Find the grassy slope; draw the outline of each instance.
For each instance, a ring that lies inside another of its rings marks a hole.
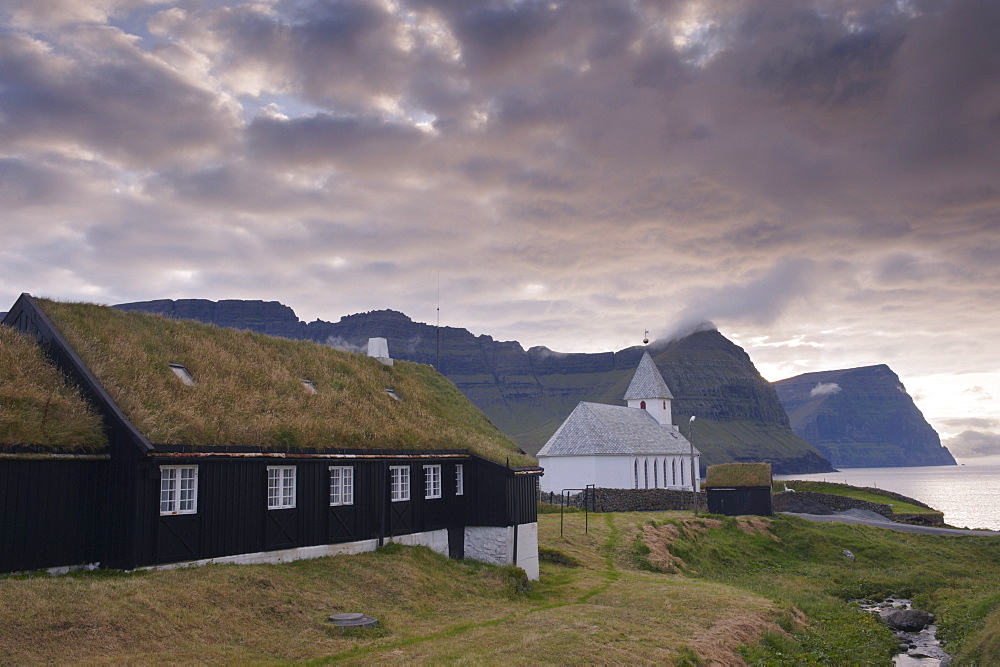
[[[318,448],[466,449],[502,464],[509,458],[512,465],[534,465],[447,380],[428,366],[401,361],[391,368],[367,357],[315,344],[85,304],[70,304],[39,300],[43,308],[130,419],[154,443],[202,446],[237,445],[269,449]],[[198,383],[196,387],[183,386],[167,365],[172,362],[184,364]],[[304,389],[299,378],[311,378],[319,393],[310,396]],[[385,393],[390,387],[404,400],[396,401]]]
[[[68,386],[62,374],[46,360],[40,348],[33,340],[9,327],[0,326],[0,367],[3,371],[3,378],[0,382],[0,449],[7,445],[39,445],[54,450],[77,447],[89,450],[101,449],[107,445],[98,416],[89,409],[76,388]]]
[[[871,502],[889,505],[895,515],[926,515],[943,516],[942,512],[926,507],[913,504],[888,496],[849,485],[829,482],[794,480],[786,480],[782,482],[788,488],[803,491],[834,494]]]
[[[989,538],[939,538],[837,524],[814,524],[788,517],[766,522],[765,532],[750,528],[747,520],[692,519],[687,512],[590,515],[590,532],[585,534],[583,513],[567,514],[562,538],[557,514],[540,517],[541,544],[579,560],[581,568],[542,562],[542,579],[527,593],[519,591],[510,569],[449,561],[424,549],[392,548],[385,552],[269,566],[226,566],[124,575],[97,574],[0,580],[0,662],[326,660],[357,662],[655,662],[693,664],[696,659],[734,664],[741,649],[752,659],[778,664],[826,661],[845,663],[881,662],[893,644],[888,632],[845,603],[844,598],[892,591],[916,596],[918,604],[943,614],[945,635],[963,641],[952,645],[962,659],[994,655],[1000,630],[1000,540]],[[341,611],[363,611],[381,619],[382,629],[344,634],[325,625],[326,615]],[[682,570],[671,575],[654,572],[657,563]],[[852,564],[841,556],[846,547],[858,557]],[[668,540],[670,553],[685,563],[664,561]]]

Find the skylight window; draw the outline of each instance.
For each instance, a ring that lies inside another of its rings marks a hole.
[[[398,396],[394,390],[394,389],[386,387],[385,390],[388,396],[398,401],[402,401],[402,399]]]
[[[183,364],[175,363],[169,363],[168,365],[175,375],[187,386],[196,386],[196,382],[191,374]]]
[[[304,387],[307,393],[312,394],[317,394],[318,392],[312,380],[307,378],[300,378],[300,381]]]

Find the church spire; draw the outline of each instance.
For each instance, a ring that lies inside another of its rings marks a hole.
[[[672,424],[671,406],[670,402],[673,397],[662,376],[649,353],[644,352],[636,371],[624,396],[629,407],[644,409],[648,412],[661,424]]]

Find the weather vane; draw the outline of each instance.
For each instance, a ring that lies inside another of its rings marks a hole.
[[[649,330],[644,330],[644,335],[643,344],[647,346],[649,342],[648,337]]]

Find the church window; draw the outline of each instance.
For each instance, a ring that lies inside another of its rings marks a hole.
[[[658,460],[654,459],[654,464],[653,468],[654,476],[654,488],[659,488],[658,473]]]
[[[648,459],[644,461],[644,487],[648,489],[649,487],[649,472]]]
[[[646,409],[646,403],[645,401],[641,401],[640,404],[640,408],[642,409]]]
[[[638,489],[638,462],[639,461],[635,460],[634,465],[634,488]]]

